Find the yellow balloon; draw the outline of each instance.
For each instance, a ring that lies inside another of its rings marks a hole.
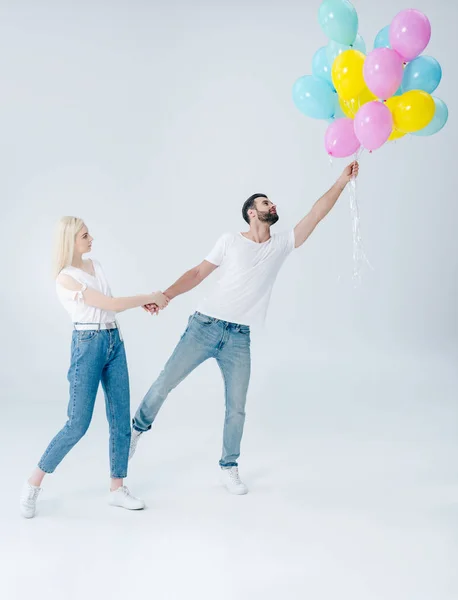
[[[403,137],[406,135],[404,132],[398,130],[394,121],[395,110],[399,103],[401,96],[394,96],[386,100],[385,104],[391,112],[393,116],[393,123],[394,123],[392,132],[389,137],[387,141],[393,141]]]
[[[393,115],[394,117],[394,112],[399,103],[399,98],[400,100],[401,96],[392,96],[384,102],[385,104],[389,109]]]
[[[377,97],[371,92],[367,86],[366,86],[358,96],[349,100],[345,100],[339,97],[339,102],[342,110],[345,115],[349,118],[353,119],[361,106],[371,101],[377,100]]]
[[[435,113],[435,104],[431,95],[426,92],[419,90],[411,90],[398,97],[398,102],[394,109],[394,124],[395,128],[404,133],[409,133],[417,131],[427,126],[433,118]]]
[[[393,128],[392,133],[391,132],[389,139],[388,137],[388,141],[393,141],[403,137],[406,135],[405,133]]]
[[[332,80],[338,94],[343,100],[350,100],[359,96],[366,86],[363,74],[363,67],[365,59],[365,55],[357,50],[351,49],[341,53],[334,61],[332,67]]]

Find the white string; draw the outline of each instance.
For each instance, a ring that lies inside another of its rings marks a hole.
[[[362,269],[366,263],[372,270],[374,270],[365,253],[362,240],[361,232],[359,208],[357,194],[357,185],[356,178],[352,177],[350,181],[349,191],[350,203],[350,208],[352,223],[353,245],[353,275],[352,277],[355,287],[361,284],[362,276],[361,278]],[[355,155],[355,160],[358,160],[364,149],[361,148]]]

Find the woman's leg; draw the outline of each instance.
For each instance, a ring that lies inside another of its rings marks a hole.
[[[39,463],[29,479],[24,485],[21,495],[20,506],[23,517],[30,518],[35,515],[35,508],[42,481],[47,473],[52,473],[65,456],[81,438],[86,432],[91,420],[97,392],[105,359],[103,336],[99,332],[89,331],[75,331],[72,338],[71,357],[71,363],[68,375],[70,386],[70,397],[68,407],[68,421],[48,446]]]
[[[105,348],[104,331],[75,331],[72,340],[72,347],[71,364],[68,374],[68,378],[70,385],[70,397],[68,407],[68,421],[49,444],[38,465],[39,469],[45,473],[53,473],[56,468],[67,454],[85,434],[91,421],[98,388],[105,360]],[[42,475],[38,472],[38,478]]]
[[[111,337],[108,360],[102,372],[101,380],[106,402],[106,413],[110,432],[109,445],[110,473],[112,480],[117,482],[117,487],[122,484],[123,478],[127,476],[127,466],[131,432],[130,421],[130,394],[128,370],[124,346],[123,342],[119,338],[118,330],[108,330]]]
[[[103,370],[101,379],[106,401],[106,411],[110,434],[109,443],[109,450],[111,485],[110,504],[131,509],[140,509],[145,507],[143,501],[133,497],[123,484],[123,480],[127,475],[128,459],[131,433],[130,418],[130,395],[128,370],[124,345],[119,336],[118,330],[109,330],[110,341],[109,343],[108,360]]]

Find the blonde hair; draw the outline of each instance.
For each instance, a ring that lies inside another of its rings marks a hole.
[[[54,260],[53,269],[54,277],[57,277],[63,268],[72,264],[76,237],[83,227],[84,223],[82,219],[70,216],[65,216],[60,219],[56,228],[54,254]]]

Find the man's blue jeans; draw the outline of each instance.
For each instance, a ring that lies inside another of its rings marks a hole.
[[[148,431],[168,394],[198,366],[209,358],[215,358],[221,370],[225,385],[225,397],[226,407],[223,438],[223,448],[220,463],[221,467],[226,468],[237,465],[237,460],[240,454],[240,446],[245,420],[245,405],[250,376],[251,361],[250,356],[250,328],[246,326],[222,321],[196,312],[189,319],[188,326],[163,370],[146,395],[138,409],[133,422],[134,428],[139,431]]]

